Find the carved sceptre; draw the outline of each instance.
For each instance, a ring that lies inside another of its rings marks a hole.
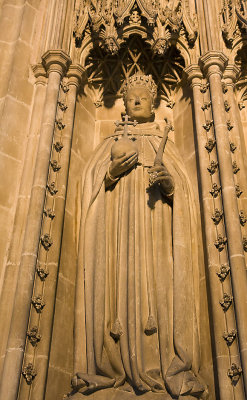
[[[168,138],[168,134],[170,130],[173,130],[172,124],[167,121],[167,125],[165,126],[163,138],[162,139],[157,152],[156,155],[154,162],[154,166],[160,166],[162,165],[163,155]],[[157,172],[151,172],[149,178],[149,187],[153,186],[155,183],[155,179],[157,178],[158,174]]]

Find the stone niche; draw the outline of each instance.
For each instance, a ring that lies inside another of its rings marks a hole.
[[[176,145],[183,159],[193,186],[196,202],[198,220],[201,222],[199,202],[193,119],[190,89],[182,78],[185,62],[181,54],[175,47],[171,47],[165,55],[152,55],[149,45],[137,36],[132,36],[121,48],[119,54],[111,55],[98,47],[93,47],[86,58],[87,82],[82,83],[77,99],[74,126],[66,206],[57,292],[52,344],[46,394],[46,400],[52,400],[61,398],[70,391],[70,380],[73,373],[73,340],[74,302],[80,214],[81,190],[81,179],[84,167],[92,152],[101,141],[106,137],[114,132],[116,120],[121,120],[121,114],[125,111],[121,91],[121,87],[125,78],[139,71],[152,75],[158,87],[158,97],[155,107],[155,119],[163,129],[168,119],[175,129],[169,133],[169,137]],[[211,349],[207,294],[205,275],[202,230],[199,222],[197,235],[199,239],[200,259],[199,271],[200,277],[200,318],[199,325],[201,345],[201,375],[208,385],[210,392],[214,392],[214,382]]]

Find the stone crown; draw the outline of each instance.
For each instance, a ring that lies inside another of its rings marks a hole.
[[[127,79],[124,83],[123,87],[121,91],[124,99],[126,98],[128,90],[135,87],[143,87],[147,89],[153,97],[155,99],[157,96],[157,86],[154,81],[151,75],[145,75],[142,73],[138,72]]]

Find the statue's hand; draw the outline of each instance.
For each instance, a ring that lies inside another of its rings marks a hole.
[[[172,195],[174,191],[174,182],[172,177],[165,166],[161,165],[157,166],[154,166],[150,168],[148,172],[150,176],[151,185],[158,184],[159,184],[162,191],[164,195],[168,196],[172,196]]]
[[[136,164],[138,160],[138,156],[136,152],[134,151],[127,153],[128,154],[124,153],[121,157],[113,160],[110,165],[109,170],[110,174],[114,179],[119,177],[122,174],[130,169]]]

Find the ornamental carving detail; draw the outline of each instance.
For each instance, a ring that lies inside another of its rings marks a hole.
[[[53,210],[49,208],[50,209],[45,210],[47,209],[44,209],[44,214],[45,216],[50,218],[52,221],[55,217],[55,213],[54,210]]]
[[[211,197],[217,198],[221,191],[221,186],[219,186],[215,183],[213,183],[212,188],[210,191],[210,194],[213,196]]]
[[[58,105],[61,110],[61,111],[65,112],[68,108],[68,106],[62,101],[58,101]]]
[[[243,239],[243,248],[246,253],[247,251],[247,237],[244,236]]]
[[[64,129],[66,125],[63,123],[61,119],[56,120],[58,119],[56,119],[55,123],[57,127],[59,130],[63,130]]]
[[[226,342],[228,346],[232,346],[231,345],[234,341],[236,338],[237,332],[234,328],[232,331],[228,332],[224,332],[223,337]]]
[[[43,235],[42,235],[40,239],[41,241],[41,243],[45,250],[48,251],[52,245],[53,243],[52,239],[49,234],[45,234]]]
[[[205,83],[207,84],[201,84],[201,85],[200,89],[201,93],[206,93],[206,92],[209,87],[209,83]]]
[[[234,153],[237,147],[233,142],[230,142],[230,149],[232,153]]]
[[[236,185],[235,186],[236,196],[239,198],[243,192],[240,188],[239,184],[238,184]]]
[[[226,312],[230,307],[232,303],[233,299],[233,297],[225,293],[224,292],[223,299],[219,302],[224,312]]]
[[[211,218],[212,218],[212,219],[215,224],[216,225],[220,224],[219,223],[222,219],[223,215],[223,211],[220,210],[216,208],[214,213]]]
[[[215,162],[213,159],[207,169],[210,174],[211,175],[212,175],[217,171],[218,167],[218,162]]]
[[[246,216],[245,215],[243,210],[240,210],[239,216],[241,225],[244,226],[246,224],[247,220]]]
[[[216,273],[222,283],[225,280],[228,275],[230,271],[230,268],[228,264],[222,264],[220,268],[220,271],[216,272]]]
[[[231,131],[232,130],[234,126],[232,124],[230,120],[228,120],[227,123],[227,127],[228,131]]]
[[[227,242],[227,238],[221,235],[220,234],[215,242],[214,241],[215,246],[220,252],[224,249]]]
[[[37,312],[37,313],[41,313],[44,307],[45,307],[45,303],[41,295],[37,295],[39,296],[33,296],[32,299],[32,304]]]
[[[62,143],[57,141],[54,145],[54,147],[56,151],[56,152],[60,153],[63,148],[64,147]]]
[[[41,335],[38,332],[38,328],[39,327],[35,326],[34,327],[27,331],[27,336],[29,340],[33,347],[36,347],[38,343],[41,339]]]
[[[51,182],[53,183],[47,184],[47,188],[50,194],[53,196],[57,194],[58,190],[57,190],[55,182]]]
[[[238,382],[242,373],[242,368],[238,366],[234,363],[233,362],[231,366],[228,370],[227,376],[228,375],[229,379],[230,378],[233,385],[236,385]]]
[[[59,165],[57,160],[54,160],[50,162],[50,164],[54,172],[58,172],[61,168],[61,165]]]
[[[109,54],[114,55],[118,53],[123,42],[132,35],[139,35],[151,45],[153,53],[160,54],[164,54],[170,45],[175,43],[180,37],[183,38],[189,47],[193,47],[195,41],[198,33],[198,25],[196,15],[192,14],[190,5],[188,0],[183,1],[179,0],[172,1],[142,0],[100,0],[96,2],[92,0],[81,0],[79,6],[75,11],[74,27],[73,31],[76,47],[83,47],[83,43],[87,40],[89,36],[93,37],[100,47],[105,49]]]
[[[229,112],[230,108],[231,108],[227,100],[225,100],[224,103],[225,111],[228,112]]]
[[[210,130],[213,125],[213,120],[209,121],[208,119],[204,125],[203,123],[203,127],[207,132],[210,131]]]
[[[240,171],[240,168],[238,166],[236,161],[235,160],[232,164],[233,169],[233,173],[236,174]]]
[[[39,265],[36,270],[38,275],[43,282],[47,277],[49,274],[49,273],[48,269],[46,269],[44,268]]]
[[[33,381],[37,374],[36,370],[33,365],[34,364],[30,363],[28,365],[23,368],[22,374],[26,381],[28,385],[31,385]]]
[[[205,146],[206,150],[210,153],[213,149],[215,147],[216,141],[214,139],[210,138],[209,138]]]
[[[203,111],[208,110],[209,109],[211,105],[211,101],[207,102],[205,102],[201,108]]]

